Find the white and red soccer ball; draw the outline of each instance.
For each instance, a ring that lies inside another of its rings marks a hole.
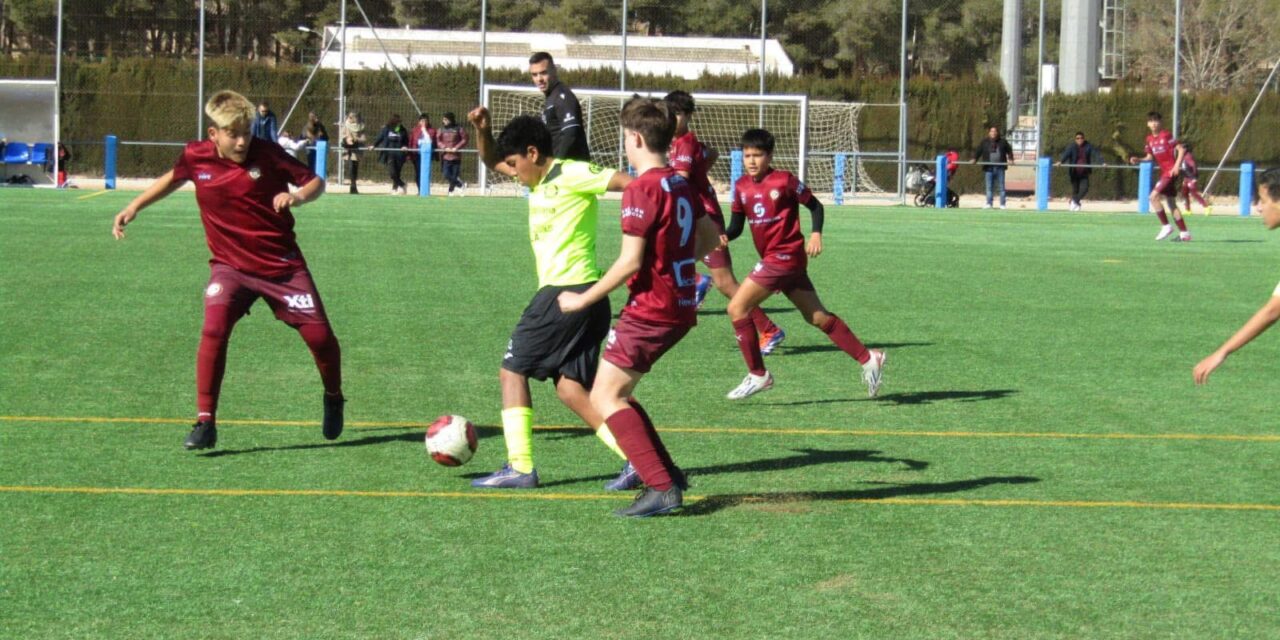
[[[433,460],[442,465],[451,467],[463,465],[471,459],[478,446],[478,437],[474,425],[464,417],[453,415],[445,415],[438,418],[428,427],[425,439],[426,448]]]

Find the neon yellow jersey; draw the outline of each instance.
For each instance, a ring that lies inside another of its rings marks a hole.
[[[540,184],[531,189],[529,197],[529,220],[530,238],[536,262],[540,288],[548,286],[568,286],[596,281],[602,276],[596,262],[596,245],[598,218],[598,195],[606,192],[614,171],[583,161],[556,159]]]

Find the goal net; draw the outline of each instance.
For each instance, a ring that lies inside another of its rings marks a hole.
[[[855,103],[816,103],[801,95],[772,95],[693,93],[698,108],[693,127],[701,141],[720,152],[721,158],[712,168],[709,177],[719,193],[728,193],[733,172],[730,150],[737,149],[742,131],[760,126],[771,131],[776,139],[774,166],[796,173],[816,191],[828,192],[832,190],[836,154],[847,154],[845,191],[880,191],[858,166],[857,122],[862,105]],[[619,121],[622,105],[634,94],[660,99],[666,92],[583,89],[574,88],[582,107],[584,124],[593,160],[603,166],[626,167]],[[482,101],[490,110],[494,129],[499,129],[515,115],[541,115],[544,96],[533,86],[484,85]],[[519,186],[510,178],[489,170],[480,165],[481,188],[494,195],[512,195],[520,192]]]

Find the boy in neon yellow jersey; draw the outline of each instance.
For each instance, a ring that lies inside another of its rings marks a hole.
[[[486,108],[478,107],[467,116],[476,129],[477,150],[488,168],[512,177],[530,189],[529,206],[530,235],[540,286],[512,333],[500,370],[503,404],[502,420],[509,462],[493,474],[472,481],[472,486],[490,488],[532,488],[538,486],[538,476],[533,463],[532,442],[533,411],[528,379],[553,379],[561,401],[584,421],[609,448],[625,461],[625,456],[606,426],[604,418],[591,406],[589,392],[595,378],[602,340],[608,334],[611,312],[607,298],[576,313],[561,313],[556,299],[562,291],[584,292],[602,276],[595,257],[598,210],[597,196],[608,191],[621,191],[631,180],[631,176],[582,161],[552,158],[552,141],[544,122],[533,116],[519,116],[511,120],[494,141]],[[619,476],[605,487],[612,490],[629,490],[640,485],[639,474],[626,462]]]

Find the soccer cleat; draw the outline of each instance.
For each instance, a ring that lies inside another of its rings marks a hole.
[[[987,203],[983,205],[982,209],[991,209],[992,207],[991,203]]]
[[[342,395],[335,396],[325,393],[323,400],[324,412],[322,426],[322,431],[325,439],[330,440],[337,439],[344,430],[344,409],[345,399]]]
[[[1003,203],[999,205],[999,209],[1004,210],[1008,207],[1005,206],[1007,205]]]
[[[696,308],[700,309],[704,302],[713,280],[710,277],[699,274],[696,286],[695,303]]]
[[[1212,205],[1207,205],[1204,209],[1204,215],[1207,216],[1212,215],[1213,209]]]
[[[471,486],[481,488],[537,488],[539,484],[536,468],[529,473],[522,473],[512,468],[510,464],[505,464],[502,468],[490,475],[472,480]]]
[[[779,327],[773,331],[765,334],[760,337],[760,349],[761,355],[769,355],[785,340],[786,336],[785,331]]]
[[[615,510],[614,514],[621,517],[641,518],[671,513],[680,509],[683,503],[682,491],[679,486],[674,485],[665,491],[658,491],[651,488],[647,488],[639,493],[631,505],[627,508]]]
[[[762,376],[749,373],[739,386],[729,392],[726,397],[734,400],[746,398],[757,393],[771,389],[774,381],[771,373],[767,372]]]
[[[1160,231],[1154,240],[1159,241],[1166,239],[1173,233],[1173,229],[1172,225],[1166,225],[1168,224],[1162,226]]]
[[[883,351],[875,350],[870,350],[870,359],[867,363],[863,365],[862,380],[867,385],[868,393],[868,397],[875,398],[878,394],[882,382],[882,378],[884,367],[887,357]]]
[[[189,450],[196,450],[212,448],[216,445],[217,437],[216,424],[212,421],[199,421],[194,424],[190,433],[184,442],[184,447]]]
[[[623,466],[618,476],[613,480],[604,485],[604,489],[608,491],[624,491],[639,488],[643,483],[638,473],[634,468],[632,464],[628,461]]]
[[[1174,241],[1181,242],[1191,242],[1192,238],[1189,232],[1180,232],[1179,236]]]

